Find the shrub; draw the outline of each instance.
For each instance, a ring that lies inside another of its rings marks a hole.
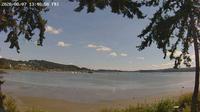
[[[105,109],[100,112],[172,112],[174,111],[174,107],[176,103],[172,100],[168,100],[170,99],[166,100],[162,100],[159,102],[155,104],[150,105],[144,104],[139,104],[136,106],[131,106],[125,109]]]
[[[183,112],[192,112],[190,110],[190,106],[186,106],[183,110]]]
[[[16,102],[12,97],[6,96],[4,102],[4,107],[6,112],[20,112],[18,108],[17,107]],[[27,112],[48,112],[43,110],[42,110],[38,108],[31,108],[24,111]]]
[[[178,100],[178,103],[181,104],[191,105],[192,95],[192,93],[188,93],[190,94],[185,94],[180,96]]]
[[[6,96],[5,100],[4,101],[4,107],[6,112],[19,112],[19,111],[16,104],[14,99],[10,97]]]
[[[174,111],[174,106],[176,105],[174,101],[168,99],[166,100],[161,100],[156,106],[156,111],[154,112],[170,112]]]

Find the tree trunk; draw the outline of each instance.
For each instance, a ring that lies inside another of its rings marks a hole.
[[[198,112],[197,108],[198,106],[198,100],[199,86],[199,50],[198,45],[197,38],[194,38],[194,44],[195,58],[196,65],[195,76],[195,81],[194,90],[192,98],[192,107],[191,105],[192,112]]]
[[[196,68],[195,73],[195,83],[192,99],[191,112],[198,112],[198,99],[199,85],[199,67],[200,69],[199,64],[199,49],[196,35],[194,38],[194,44],[195,58],[195,64]]]
[[[192,31],[191,32],[193,39],[194,43],[195,59],[195,67],[196,65],[195,74],[195,82],[193,94],[192,99],[191,112],[198,112],[198,101],[199,85],[199,67],[200,69],[199,64],[199,48],[198,35],[198,31],[196,27],[196,23],[198,19],[196,18],[195,20],[194,13],[192,13],[190,15],[191,20],[190,23],[191,27],[190,25]],[[196,2],[197,4],[198,0],[194,0],[193,3]],[[194,8],[193,11],[194,12]]]
[[[1,80],[1,77],[0,79],[0,112],[5,112],[4,105],[3,104],[4,96],[2,92],[1,87],[4,82],[4,81]]]

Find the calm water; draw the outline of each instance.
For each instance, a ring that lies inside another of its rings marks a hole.
[[[78,101],[83,102],[112,100],[123,99],[137,98],[144,97],[166,94],[174,92],[181,92],[185,90],[192,90],[194,81],[194,72],[170,73],[143,73],[131,72],[109,73],[95,73],[91,74],[85,73],[76,74],[68,73],[61,73],[53,72],[49,73],[41,72],[43,73],[37,72],[9,72],[9,74],[4,75],[5,82],[3,89],[8,93],[16,95],[43,97],[47,98],[62,99],[72,101]]]

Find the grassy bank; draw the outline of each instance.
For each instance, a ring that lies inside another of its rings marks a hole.
[[[17,106],[16,102],[12,97],[6,96],[6,99],[4,101],[4,107],[6,112],[47,112],[47,111],[37,108],[27,108],[27,109],[23,111],[19,110],[19,108]]]
[[[190,112],[191,99],[192,95],[193,94],[184,94],[177,98],[166,99],[154,102],[151,104],[138,104],[135,106],[130,106],[126,108],[121,109],[117,108],[111,108],[113,109],[107,108],[109,109],[104,109],[101,111],[99,112]],[[26,110],[20,111],[19,110],[15,102],[15,100],[10,97],[6,97],[6,101],[5,99],[4,104],[6,111],[7,112],[49,112],[36,108],[27,108]]]
[[[155,102],[152,104],[139,104],[136,106],[129,106],[128,108],[122,109],[105,109],[100,112],[191,112],[190,109],[192,95],[191,93],[189,94],[185,94],[176,99],[169,99],[161,100],[157,102]],[[200,95],[198,96],[200,97]],[[200,98],[198,99],[200,100]]]

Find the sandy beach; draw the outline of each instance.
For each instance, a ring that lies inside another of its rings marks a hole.
[[[49,112],[101,112],[101,110],[106,109],[121,109],[126,108],[130,106],[134,106],[138,104],[152,104],[157,102],[163,99],[167,99],[170,98],[174,99],[178,99],[179,96],[186,93],[188,93],[191,91],[185,91],[185,92],[181,94],[176,92],[168,94],[158,96],[154,96],[146,98],[126,99],[117,100],[109,101],[105,101],[89,103],[67,101],[65,100],[52,99],[39,97],[21,96],[12,96],[15,100],[19,108],[22,112],[25,112],[25,110],[32,108],[40,109]],[[8,92],[7,94],[9,94]]]
[[[20,108],[20,110],[26,110],[27,108],[31,108],[31,107],[40,109],[45,110],[49,112],[99,112],[103,109],[108,108],[124,108],[128,106],[129,105],[134,104],[134,101],[129,100],[125,101],[116,101],[108,102],[90,103],[82,103],[66,101],[62,100],[50,99],[45,98],[31,97],[18,97],[17,102],[17,103]]]

